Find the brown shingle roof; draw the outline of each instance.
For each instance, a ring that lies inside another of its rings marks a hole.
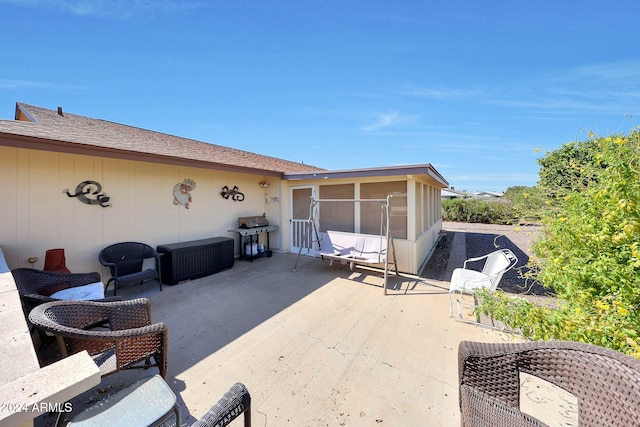
[[[254,173],[282,173],[319,171],[324,169],[313,166],[217,145],[97,119],[47,109],[22,103],[16,103],[16,120],[0,120],[0,145],[7,135],[25,137],[31,141],[40,141],[38,148],[47,149],[47,144],[41,141],[57,142],[49,145],[51,149],[59,148],[55,151],[72,151],[69,146],[73,146],[88,154],[95,150],[94,155],[122,156],[138,158],[141,154],[149,161],[169,162],[178,161],[183,165],[193,161],[196,165],[224,169],[243,170]],[[60,142],[66,145],[66,150],[62,150]],[[19,146],[15,141],[12,145]]]

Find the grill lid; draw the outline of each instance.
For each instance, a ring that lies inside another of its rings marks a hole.
[[[253,216],[249,217],[242,217],[238,218],[238,224],[239,228],[252,228],[265,226],[269,226],[268,220],[263,216]]]

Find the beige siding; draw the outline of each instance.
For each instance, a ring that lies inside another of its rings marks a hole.
[[[19,210],[20,196],[24,197],[23,193],[25,186],[26,169],[18,169],[19,162],[17,150],[0,147],[0,181],[3,186],[2,195],[0,201],[0,244],[3,248],[5,259],[10,266],[14,264],[17,259],[16,255],[9,251],[9,247],[16,248],[19,234],[24,233],[25,221],[20,222],[17,220]]]
[[[238,217],[265,213],[272,224],[280,224],[280,200],[279,179],[270,179],[270,187],[266,190],[257,185],[266,177],[254,175],[184,167],[4,147],[0,147],[0,179],[5,186],[0,213],[0,243],[11,268],[30,267],[28,257],[39,257],[33,268],[42,268],[46,249],[65,248],[68,268],[73,272],[96,271],[107,274],[98,263],[97,254],[102,247],[115,242],[132,240],[145,242],[154,247],[160,244],[219,236],[235,238],[238,253],[237,235],[226,230],[236,227]],[[102,192],[109,196],[111,206],[106,208],[85,204],[62,193],[67,187],[73,195],[77,185],[86,180],[94,180],[102,185]],[[189,209],[173,203],[173,186],[187,178],[193,179],[196,183]],[[245,196],[244,202],[237,202],[221,197],[220,192],[225,184],[231,189],[235,184]],[[277,250],[282,248],[280,232],[271,235],[271,248]]]
[[[404,180],[407,193],[406,239],[396,239],[398,266],[402,271],[416,273],[436,241],[441,225],[439,189],[428,180],[397,176],[355,179],[316,180],[288,182],[285,187],[279,179],[260,175],[195,168],[5,147],[0,147],[0,178],[5,188],[0,208],[0,245],[11,268],[32,266],[26,259],[38,256],[33,268],[42,268],[46,249],[65,248],[68,268],[73,272],[98,271],[107,278],[109,273],[98,264],[97,255],[101,248],[119,241],[142,241],[154,247],[163,244],[219,236],[232,237],[235,242],[237,255],[239,251],[237,235],[226,230],[237,227],[237,217],[266,214],[271,224],[280,225],[280,231],[271,234],[270,244],[273,250],[289,251],[289,219],[290,215],[289,185],[354,185],[353,198],[360,198],[362,184],[378,184],[385,187]],[[86,180],[93,180],[102,184],[102,191],[110,197],[110,207],[104,208],[79,202],[63,193],[67,187],[73,194],[77,185]],[[173,187],[188,177],[196,182],[189,209],[173,203]],[[241,203],[221,198],[220,191],[225,185],[231,188],[236,185],[246,197]],[[361,208],[356,203],[353,216],[360,222]],[[265,179],[271,185],[265,190],[257,184]]]

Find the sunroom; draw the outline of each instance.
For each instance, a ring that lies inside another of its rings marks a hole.
[[[417,275],[428,257],[438,238],[442,225],[440,197],[440,191],[449,184],[430,164],[417,165],[337,171],[327,171],[308,173],[292,173],[284,175],[284,180],[288,183],[290,203],[290,226],[284,240],[289,242],[289,251],[304,253],[313,247],[313,234],[306,231],[315,226],[315,231],[322,232],[329,230],[387,236],[390,241],[390,256],[394,256],[399,271]],[[387,196],[390,196],[388,209],[384,207]],[[311,217],[315,224],[308,224]]]

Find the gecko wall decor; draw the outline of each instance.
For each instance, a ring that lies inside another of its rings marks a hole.
[[[230,189],[225,185],[222,189],[221,193],[220,193],[223,198],[228,200],[231,196],[232,201],[243,201],[245,197],[243,193],[240,192],[237,186],[235,186],[231,189]]]
[[[92,180],[88,180],[82,182],[76,186],[75,194],[71,194],[68,189],[63,190],[63,193],[66,193],[68,197],[74,197],[83,203],[91,205],[99,205],[102,207],[112,206],[108,203],[110,199],[106,194],[102,193],[102,186],[97,182]]]

